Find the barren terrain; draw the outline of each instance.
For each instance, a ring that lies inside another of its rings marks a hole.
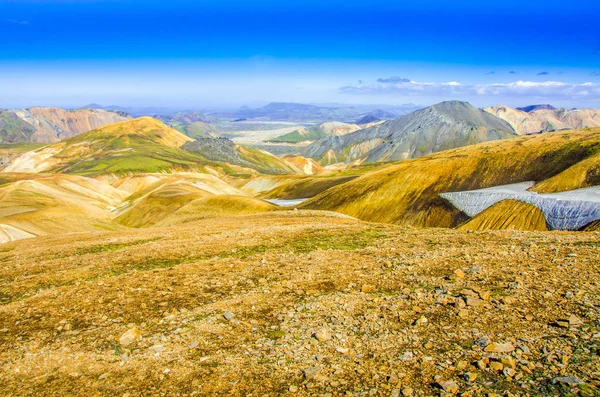
[[[0,396],[58,396],[325,395],[329,396],[530,395],[598,395],[600,381],[598,232],[479,232],[444,229],[422,229],[367,223],[333,213],[305,211],[279,211],[266,214],[206,220],[173,227],[74,234],[13,242],[0,246]]]

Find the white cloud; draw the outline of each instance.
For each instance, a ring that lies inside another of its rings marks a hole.
[[[577,99],[600,100],[600,83],[570,83],[554,81],[537,82],[529,81],[519,81],[507,83],[477,84],[462,84],[455,81],[439,83],[429,82],[419,82],[406,79],[394,82],[381,82],[389,79],[379,79],[377,83],[354,86],[347,86],[340,88],[341,92],[349,94],[367,94],[371,95],[386,94],[394,94],[406,96],[489,96],[546,99],[564,99],[568,100]]]

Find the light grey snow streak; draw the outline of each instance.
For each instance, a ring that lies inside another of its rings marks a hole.
[[[578,189],[559,193],[541,194],[526,190],[534,186],[534,182],[519,183],[469,191],[443,193],[439,195],[448,200],[457,208],[472,217],[501,201],[511,199],[531,204],[539,208],[545,217],[550,230],[577,230],[594,221],[600,219],[600,186]]]

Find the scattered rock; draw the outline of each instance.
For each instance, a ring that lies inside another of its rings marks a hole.
[[[482,306],[484,301],[481,299],[480,299],[473,297],[467,297],[466,301],[466,305],[472,307],[478,307]]]
[[[514,351],[515,349],[514,345],[511,343],[492,343],[488,345],[487,345],[484,350],[485,352],[500,353],[509,353]]]
[[[516,375],[516,371],[514,369],[507,367],[505,367],[502,372],[507,377],[512,378]]]
[[[370,285],[366,284],[362,286],[361,290],[363,293],[367,293],[375,291],[375,287],[374,285]]]
[[[440,381],[436,384],[446,392],[448,393],[455,394],[459,391],[459,385],[454,381]]]
[[[232,321],[233,320],[235,316],[232,312],[228,311],[223,314],[224,319],[228,321]]]
[[[332,337],[330,332],[327,328],[323,327],[322,327],[315,332],[314,337],[320,342],[324,342],[330,340]]]
[[[504,365],[502,363],[495,361],[493,361],[489,363],[490,370],[491,369],[495,371],[501,371],[504,369]]]
[[[570,326],[578,326],[583,325],[584,322],[581,319],[574,315],[571,315],[568,320]]]
[[[128,330],[118,338],[118,341],[120,345],[126,347],[131,345],[141,340],[142,336],[141,332],[137,327],[133,327]]]
[[[575,386],[585,384],[585,382],[575,377],[556,377],[552,379],[552,383],[555,384],[566,384],[570,386]]]
[[[343,355],[347,355],[349,353],[349,349],[347,348],[340,347],[336,347],[336,351],[341,354]]]
[[[316,376],[320,374],[321,370],[321,368],[316,366],[314,367],[310,367],[303,370],[303,372],[305,379],[309,381],[315,379]]]

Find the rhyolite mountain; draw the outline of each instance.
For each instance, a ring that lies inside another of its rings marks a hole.
[[[514,109],[510,107],[501,105],[483,109],[495,116],[504,120],[510,124],[519,135],[567,129],[576,129],[596,127],[600,126],[600,110],[596,109],[573,109],[555,108],[549,105],[537,105],[519,109]]]
[[[0,143],[54,143],[69,137],[111,124],[132,119],[129,115],[121,112],[97,109],[77,109],[71,110],[49,107],[32,107],[27,109],[0,110]]]
[[[418,157],[445,150],[482,142],[512,137],[517,134],[508,123],[465,102],[449,101],[437,104],[380,124],[342,136],[331,136],[318,141],[308,146],[305,151],[306,156],[319,160],[323,164],[361,160],[369,162],[392,161]]]

